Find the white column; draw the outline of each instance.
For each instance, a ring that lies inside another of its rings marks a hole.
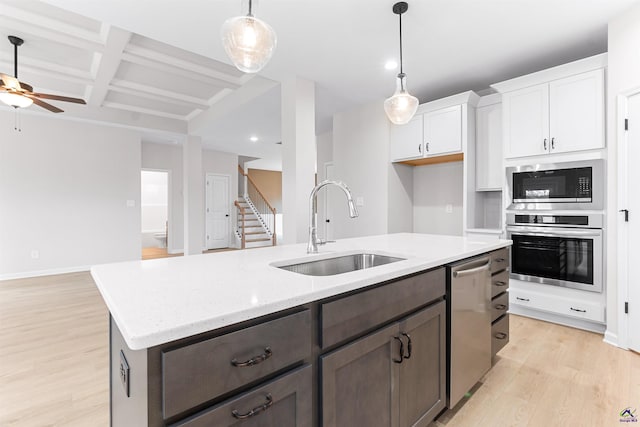
[[[201,254],[204,247],[204,182],[202,162],[202,143],[200,137],[189,136],[183,144],[183,192],[184,214],[184,255]]]
[[[315,132],[315,87],[313,82],[297,78],[292,78],[282,83],[281,90],[281,104],[282,160],[283,239],[285,243],[299,243],[307,241],[308,236],[309,218],[308,197],[315,184],[316,151]]]

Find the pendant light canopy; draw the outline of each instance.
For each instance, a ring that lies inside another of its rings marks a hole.
[[[221,30],[224,49],[229,57],[237,68],[246,73],[256,73],[262,69],[269,61],[275,48],[277,41],[275,32],[267,23],[253,16],[253,0],[249,0],[249,10],[247,16],[239,16],[227,19],[223,25]]]
[[[399,16],[400,52],[400,73],[397,75],[396,90],[392,97],[386,99],[384,103],[384,109],[390,121],[395,124],[402,125],[410,121],[417,111],[418,105],[418,99],[407,92],[406,85],[406,76],[403,71],[402,38],[402,14],[406,12],[409,5],[405,2],[399,2],[393,5],[393,12]]]

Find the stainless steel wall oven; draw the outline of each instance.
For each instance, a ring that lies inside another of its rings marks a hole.
[[[511,278],[537,283],[561,286],[601,293],[603,286],[603,213],[575,214],[568,214],[533,212],[507,213],[507,235],[513,242],[511,249]]]

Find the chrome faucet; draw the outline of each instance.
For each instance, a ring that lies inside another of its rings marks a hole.
[[[318,253],[318,245],[326,243],[318,239],[317,234],[317,194],[320,189],[328,185],[335,185],[342,189],[346,195],[349,208],[349,214],[352,219],[358,216],[358,212],[355,205],[349,188],[343,182],[329,180],[325,180],[316,185],[311,192],[309,201],[310,213],[309,240],[307,249],[307,253]]]

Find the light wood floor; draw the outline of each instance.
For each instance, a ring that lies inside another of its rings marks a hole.
[[[50,426],[107,427],[109,421],[108,398],[108,322],[107,311],[88,272],[0,282],[0,426],[40,427]],[[444,427],[474,426],[487,427],[518,426],[544,427],[551,426],[619,426],[619,412],[628,406],[640,409],[640,355],[604,344],[600,335],[521,317],[511,316],[511,343],[501,351],[498,362],[474,390],[472,397],[452,410],[446,412],[431,426]]]
[[[183,256],[183,253],[171,254],[168,253],[167,248],[148,247],[146,248],[142,248],[142,260],[172,257],[176,257]],[[204,253],[212,253],[229,251],[238,250],[234,248],[225,248],[221,249],[211,249],[202,252]]]

